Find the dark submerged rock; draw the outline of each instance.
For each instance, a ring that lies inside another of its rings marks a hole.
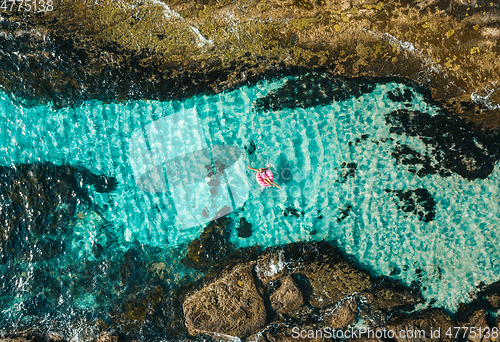
[[[340,215],[337,219],[338,224],[348,217],[351,211],[353,205],[349,204],[344,208],[339,208]]]
[[[387,96],[391,101],[396,102],[411,102],[413,99],[412,92],[408,89],[404,89],[402,92],[402,90],[398,88],[393,91],[387,92]]]
[[[71,221],[75,219],[77,205],[92,206],[87,186],[94,186],[97,191],[109,192],[115,189],[117,183],[115,178],[102,175],[96,175],[86,169],[65,165],[57,165],[50,163],[35,163],[12,166],[0,166],[0,260],[8,258],[22,259],[32,251],[36,253],[35,260],[50,259],[65,251],[65,242],[61,240]]]
[[[386,116],[386,121],[391,127],[391,132],[401,135],[417,136],[426,144],[432,147],[427,154],[422,155],[406,147],[399,147],[394,151],[393,155],[400,163],[413,165],[421,164],[424,170],[421,175],[430,174],[438,172],[443,176],[449,175],[450,171],[470,180],[487,178],[492,172],[495,164],[500,158],[500,132],[494,131],[487,133],[480,131],[478,127],[444,111],[440,114],[433,116],[427,113],[402,109],[392,112]]]
[[[426,155],[422,155],[408,146],[397,143],[391,155],[397,160],[397,162],[407,166],[409,172],[413,173],[421,177],[431,174],[437,173],[444,177],[450,176],[451,172],[440,167],[436,163],[431,156]]]
[[[251,155],[255,152],[256,148],[256,145],[254,141],[252,139],[247,146],[246,144],[244,147],[247,154],[247,155]]]
[[[121,332],[133,336],[146,327],[146,331],[158,333],[162,331],[174,336],[182,332],[177,330],[181,328],[179,321],[179,312],[176,295],[176,292],[171,290],[167,284],[159,284],[149,283],[123,297],[116,303],[116,307],[112,310],[109,318],[113,320],[113,326],[117,326]]]
[[[435,206],[436,204],[431,194],[426,189],[420,188],[421,189],[409,190],[405,191],[401,190],[386,190],[386,192],[395,194],[399,199],[398,208],[408,213],[412,213],[418,216],[419,220],[425,222],[429,222],[433,220],[435,216]]]
[[[206,272],[219,263],[223,263],[223,261],[233,249],[233,245],[229,242],[230,232],[229,228],[230,218],[224,217],[210,222],[201,234],[199,238],[194,240],[188,244],[188,251],[186,257],[182,259],[182,262],[186,267],[194,269],[198,271]]]
[[[334,101],[344,101],[352,97],[359,97],[364,94],[369,93],[374,90],[374,85],[361,80],[342,78],[336,77],[326,73],[309,72],[310,73],[289,79],[284,85],[277,89],[271,91],[265,96],[255,101],[254,105],[256,110],[281,110],[287,108],[305,108],[328,105]]]
[[[295,208],[292,207],[288,207],[284,210],[282,210],[284,216],[286,217],[290,216],[294,216],[297,218],[301,217],[299,216],[304,216],[304,211],[300,211]]]
[[[339,170],[339,179],[336,181],[340,183],[344,183],[346,182],[348,177],[350,177],[354,178],[356,173],[357,164],[353,162],[348,163],[344,162],[343,162],[340,169]]]
[[[252,234],[252,225],[243,217],[239,219],[238,233],[238,237],[243,238],[247,238],[251,236]]]

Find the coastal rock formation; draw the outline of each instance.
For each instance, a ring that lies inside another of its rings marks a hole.
[[[494,1],[437,0],[431,1],[382,0],[324,1],[293,1],[271,0],[220,1],[136,0],[96,2],[81,0],[59,0],[41,13],[14,10],[1,12],[0,26],[2,51],[2,63],[0,67],[0,85],[17,100],[32,104],[53,102],[55,107],[74,105],[87,99],[100,99],[108,102],[130,99],[160,99],[182,98],[198,92],[212,93],[224,91],[266,75],[286,74],[290,69],[321,69],[320,75],[379,78],[392,77],[410,80],[429,87],[433,98],[452,110],[454,114],[475,122],[486,130],[500,125],[500,61],[499,3]],[[322,102],[321,91],[311,90],[319,94],[312,101]]]
[[[257,277],[264,283],[272,282],[276,280],[282,276],[287,270],[285,259],[285,254],[284,250],[277,248],[270,248],[260,255],[257,260],[255,269]]]
[[[371,285],[369,277],[367,274],[356,269],[344,261],[343,263],[336,264],[312,263],[306,266],[302,273],[306,276],[313,290],[312,294],[310,295],[309,302],[314,308],[324,308],[354,293],[370,289]]]
[[[323,314],[326,326],[330,327],[334,329],[338,329],[343,328],[351,324],[356,320],[357,316],[357,301],[355,297],[352,296],[340,301],[335,305],[331,308],[325,310]]]
[[[193,335],[202,333],[214,336],[218,334],[240,337],[244,337],[265,326],[267,317],[266,309],[262,295],[256,283],[252,272],[256,262],[246,264],[237,266],[226,274],[198,291],[186,297],[182,306],[185,319],[185,323],[189,333]]]
[[[281,313],[287,313],[292,312],[301,308],[305,304],[304,297],[301,291],[297,286],[291,276],[287,276],[281,279],[281,285],[270,297],[270,301],[272,308]]]
[[[371,282],[368,273],[355,267],[351,262],[346,259],[331,245],[324,243],[320,243],[301,246],[296,245],[297,249],[292,243],[289,253],[292,261],[289,267],[306,279],[307,283],[311,290],[308,296],[308,302],[315,308],[321,309],[333,304],[354,293],[369,290],[371,287]]]
[[[0,342],[64,342],[68,341],[61,336],[51,333],[45,333],[39,330],[35,329],[28,329],[17,334],[4,337],[0,336]],[[108,342],[115,342],[113,341],[105,341]]]
[[[484,332],[489,330],[489,326],[487,322],[486,315],[486,309],[479,309],[470,316],[466,322],[461,322],[460,326],[466,327],[470,329],[471,328],[476,330],[474,334],[469,330],[467,334],[467,340],[471,342],[488,342],[492,340],[492,336],[486,338],[484,333],[479,333],[479,331]]]
[[[373,309],[380,310],[395,310],[412,311],[417,304],[425,302],[421,295],[420,289],[416,288],[411,289],[402,285],[393,279],[386,277],[380,277],[374,281],[374,288],[372,292],[373,296],[371,300],[369,300]]]
[[[189,242],[187,255],[182,261],[186,267],[205,272],[223,261],[233,249],[233,245],[229,241],[230,232],[228,228],[230,221],[228,217],[224,217],[210,222],[204,230],[198,239]]]
[[[451,335],[446,335],[446,331],[451,328],[452,330],[456,324],[442,309],[427,309],[425,310],[408,315],[401,314],[393,316],[387,324],[386,328],[395,332],[395,338],[397,342],[436,341],[454,341]],[[438,328],[441,334],[438,336],[431,335],[432,331],[436,331]],[[399,334],[400,331],[412,332],[407,334]]]
[[[0,166],[0,262],[12,258],[20,260],[34,253],[32,261],[51,259],[64,251],[65,245],[62,236],[67,230],[72,221],[77,219],[77,205],[90,207],[92,206],[87,186],[93,186],[97,192],[109,192],[114,190],[117,185],[116,178],[93,174],[88,170],[65,165],[55,165],[51,163],[33,163],[10,166]]]

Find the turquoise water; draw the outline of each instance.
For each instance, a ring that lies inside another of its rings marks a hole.
[[[199,236],[205,225],[184,226],[177,196],[172,191],[150,192],[139,188],[135,178],[131,150],[131,138],[150,124],[175,113],[195,112],[207,146],[224,145],[237,147],[241,154],[241,164],[256,167],[271,166],[280,189],[264,189],[256,183],[253,172],[241,168],[237,170],[241,184],[239,196],[245,199],[243,207],[235,202],[233,216],[245,218],[253,227],[251,237],[239,238],[235,226],[230,241],[239,247],[256,245],[269,246],[299,241],[334,240],[347,252],[379,274],[393,274],[407,283],[419,281],[427,300],[436,299],[435,305],[455,310],[459,302],[469,301],[469,293],[481,282],[489,283],[500,279],[500,251],[496,247],[500,241],[500,189],[500,173],[498,163],[489,178],[471,181],[455,174],[445,178],[437,174],[420,177],[398,164],[391,154],[398,144],[408,145],[418,152],[431,149],[420,138],[392,133],[384,116],[398,109],[418,110],[436,116],[439,109],[426,102],[423,95],[410,86],[394,82],[376,85],[372,91],[359,96],[317,107],[274,110],[256,110],[255,101],[287,82],[287,78],[242,87],[233,91],[211,96],[200,95],[181,102],[134,101],[121,104],[85,103],[77,108],[56,110],[49,106],[27,108],[14,104],[5,93],[0,97],[0,166],[41,161],[85,167],[94,173],[116,177],[119,187],[108,194],[99,193],[90,187],[91,197],[98,209],[83,205],[76,211],[85,213],[84,218],[75,218],[65,257],[51,264],[54,268],[96,260],[91,247],[97,242],[110,252],[124,252],[135,242],[166,254]],[[399,210],[397,201],[387,190],[405,190],[425,188],[435,200],[435,218],[425,223],[418,216]],[[41,294],[51,292],[50,285],[36,285],[30,275],[40,265],[29,261],[16,283],[17,298],[10,301],[7,307],[0,307],[4,316],[15,320],[17,309],[36,287]],[[62,307],[87,310],[97,305],[95,296],[86,293],[67,297],[63,291],[58,298]],[[413,100],[409,103],[390,101],[386,92],[410,90]],[[177,278],[191,275],[190,271],[171,260]],[[349,163],[356,163],[355,172],[346,167]]]

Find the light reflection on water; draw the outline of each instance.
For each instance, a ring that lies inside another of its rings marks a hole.
[[[147,125],[173,114],[196,108],[207,146],[220,145],[235,146],[241,151],[244,164],[256,167],[271,166],[281,190],[260,188],[249,172],[248,199],[242,208],[230,214],[235,220],[244,217],[252,226],[252,236],[245,238],[238,237],[233,224],[231,242],[242,247],[255,245],[268,246],[300,241],[335,240],[351,255],[381,274],[395,274],[408,284],[415,280],[422,284],[426,299],[436,298],[436,305],[454,310],[459,302],[468,300],[468,293],[482,281],[488,283],[499,280],[499,243],[500,203],[498,164],[488,179],[469,181],[456,174],[444,178],[437,174],[419,177],[397,163],[391,154],[397,143],[409,145],[417,152],[430,149],[419,138],[391,133],[383,116],[397,109],[418,110],[436,115],[436,110],[414,89],[395,83],[378,84],[370,93],[318,107],[262,111],[254,109],[254,101],[283,84],[283,79],[212,96],[198,96],[183,102],[138,101],[121,104],[86,103],[75,109],[54,110],[45,106],[27,109],[14,106],[5,94],[0,101],[0,132],[0,165],[41,162],[82,166],[95,173],[116,177],[119,187],[110,193],[99,193],[89,187],[92,205],[80,204],[76,211],[85,215],[74,219],[65,237],[66,249],[63,255],[52,259],[4,265],[0,296],[8,298],[0,309],[10,325],[21,315],[24,319],[51,312],[46,321],[56,320],[52,308],[57,302],[59,315],[79,316],[83,310],[91,316],[97,315],[93,308],[111,306],[114,298],[126,295],[128,290],[122,288],[126,271],[118,270],[128,256],[126,252],[137,247],[145,269],[152,262],[160,261],[170,266],[166,280],[177,281],[183,277],[195,279],[201,275],[184,267],[178,260],[184,255],[183,244],[199,236],[203,225],[183,229],[178,205],[169,192],[148,192],[138,188],[129,157],[130,141],[133,134]],[[417,216],[398,209],[397,202],[386,190],[407,190],[425,188],[436,202],[436,216],[431,222],[422,222]],[[388,91],[408,89],[413,97],[412,103],[392,102],[387,95]]]

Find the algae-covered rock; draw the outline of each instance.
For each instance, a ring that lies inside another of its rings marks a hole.
[[[445,334],[450,328],[452,332],[456,324],[447,313],[440,309],[428,309],[408,315],[398,314],[393,316],[387,324],[386,329],[394,331],[394,337],[398,342],[441,341],[452,341],[456,340],[452,336]],[[431,335],[431,331],[436,332],[439,328],[440,336]],[[411,334],[398,334],[402,331],[407,332],[411,332]]]
[[[253,275],[254,262],[237,266],[216,280],[185,298],[182,306],[185,319],[185,323],[189,333],[193,335],[200,334],[208,334],[214,336],[221,334],[233,336],[242,338],[265,326],[267,315],[264,300]]]
[[[487,129],[499,126],[500,37],[497,26],[500,21],[500,3],[484,1],[480,7],[461,1],[395,1],[387,0],[345,1],[273,0],[235,2],[225,1],[130,0],[112,1],[56,0],[51,10],[35,14],[24,11],[2,11],[0,23],[2,58],[0,69],[0,83],[5,91],[35,104],[52,102],[59,107],[77,104],[88,99],[101,99],[108,102],[142,98],[155,99],[185,98],[199,92],[214,93],[230,89],[267,74],[285,73],[292,68],[319,69],[332,76],[377,78],[394,77],[411,80],[429,87],[433,97],[459,116],[473,121]],[[319,88],[310,88],[313,100],[297,101],[321,104],[326,100]],[[308,89],[299,89],[299,93],[308,95]]]
[[[272,308],[281,313],[287,313],[295,311],[301,308],[305,304],[304,297],[301,291],[294,281],[292,276],[287,276],[281,279],[281,285],[270,297],[270,301]]]
[[[224,217],[210,222],[204,230],[198,239],[193,240],[188,246],[187,256],[181,261],[186,267],[205,272],[211,268],[224,261],[228,255],[233,249],[233,245],[229,242],[230,232],[228,226],[230,222],[230,218]]]
[[[386,277],[380,277],[374,280],[374,286],[372,291],[373,295],[369,300],[371,307],[376,310],[382,309],[383,310],[395,310],[412,311],[417,304],[424,302],[420,289],[416,288],[408,288],[397,281]]]
[[[351,296],[342,300],[330,307],[324,310],[323,315],[326,325],[334,329],[340,329],[346,327],[351,324],[356,320],[357,316],[357,302],[355,297]]]
[[[76,219],[76,211],[77,205],[83,205],[88,207],[92,205],[89,195],[87,186],[93,186],[101,192],[110,192],[116,188],[116,180],[112,177],[96,175],[85,169],[64,165],[59,166],[51,163],[33,163],[10,166],[0,166],[0,259],[11,258],[24,258],[34,252],[34,260],[49,259],[58,255],[65,250],[64,243],[61,239],[72,220]]]
[[[289,246],[288,252],[292,259],[297,261],[291,263],[290,268],[295,268],[295,271],[306,278],[311,288],[311,292],[308,297],[309,303],[316,308],[325,308],[357,292],[368,290],[371,288],[371,281],[367,272],[356,267],[331,245],[326,243],[314,243],[306,245],[294,245],[299,248],[294,248],[293,244]]]
[[[166,284],[148,284],[140,288],[136,288],[127,295],[119,299],[117,306],[112,309],[111,316],[113,327],[119,326],[122,332],[130,333],[136,333],[144,329],[145,324],[150,331],[162,331],[172,335],[178,334],[179,311],[176,304],[175,292],[170,290]]]

